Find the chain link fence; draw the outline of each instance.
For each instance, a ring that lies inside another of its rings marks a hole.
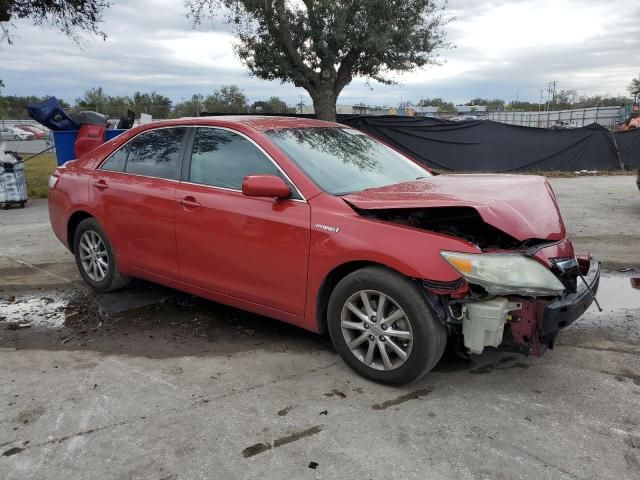
[[[567,127],[582,127],[593,123],[597,123],[606,128],[614,130],[620,107],[613,107],[594,107],[581,109],[554,111],[526,112],[522,111],[488,112],[486,118],[491,120],[508,124],[541,128],[550,128],[557,125]]]

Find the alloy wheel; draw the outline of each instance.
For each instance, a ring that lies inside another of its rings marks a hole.
[[[342,308],[341,317],[341,329],[343,337],[348,347],[354,356],[368,367],[378,370],[387,371],[397,369],[406,362],[410,355],[413,343],[413,333],[410,322],[404,311],[393,298],[381,292],[372,290],[362,290],[351,295]]]
[[[88,230],[81,235],[79,246],[80,250],[79,254],[82,266],[85,272],[90,279],[97,282],[103,281],[109,271],[109,255],[105,244],[100,235],[96,231]]]

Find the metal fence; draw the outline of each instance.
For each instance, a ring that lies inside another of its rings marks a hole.
[[[491,112],[487,114],[487,118],[494,121],[515,125],[543,128],[549,128],[561,122],[566,122],[570,125],[580,127],[594,123],[597,123],[606,128],[611,129],[615,127],[616,121],[620,107],[593,107],[581,109],[554,111],[529,112],[519,111]]]

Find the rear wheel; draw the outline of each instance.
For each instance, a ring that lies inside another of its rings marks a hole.
[[[328,327],[334,346],[343,359],[358,373],[371,380],[388,384],[405,384],[417,380],[434,367],[444,352],[447,336],[446,327],[434,318],[422,294],[413,282],[398,273],[383,267],[367,267],[346,276],[335,288],[330,298],[328,312]]]
[[[130,279],[119,272],[113,249],[105,232],[94,218],[87,218],[78,225],[74,237],[74,252],[78,268],[82,276],[87,283],[100,292],[107,292],[121,288],[128,284]]]

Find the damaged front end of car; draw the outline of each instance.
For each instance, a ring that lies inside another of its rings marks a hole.
[[[358,210],[361,215],[377,220],[438,233],[464,240],[476,246],[482,252],[477,254],[448,251],[439,252],[446,262],[460,274],[460,278],[452,283],[428,279],[420,280],[426,298],[438,318],[447,324],[451,335],[459,336],[466,351],[473,354],[480,354],[487,346],[539,357],[547,348],[553,348],[559,330],[568,326],[584,313],[594,300],[598,287],[600,272],[599,262],[589,256],[576,256],[563,228],[559,239],[517,238],[486,222],[475,208],[464,206],[403,209],[376,209]]]

